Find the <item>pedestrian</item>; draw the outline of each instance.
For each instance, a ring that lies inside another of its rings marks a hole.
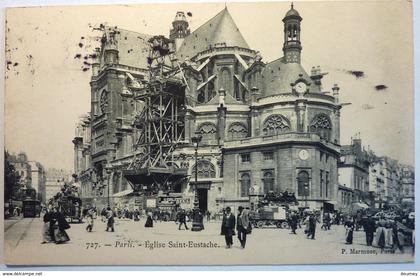
[[[88,210],[85,217],[86,217],[87,221],[87,225],[86,230],[87,232],[91,232],[93,230],[94,220],[94,210],[92,209],[88,209]]]
[[[42,236],[43,242],[42,240],[41,244],[52,242],[54,240],[50,230],[50,223],[52,218],[52,214],[50,210],[46,210],[44,215],[43,218],[44,225],[43,226],[42,232]]]
[[[234,232],[235,226],[235,217],[231,212],[231,208],[227,206],[223,216],[221,228],[221,235],[225,235],[226,247],[227,249],[231,248],[233,244],[233,235],[235,235],[235,230]]]
[[[393,248],[393,234],[392,225],[390,221],[388,219],[385,225],[385,247],[389,248]]]
[[[251,227],[250,223],[248,210],[245,209],[241,206],[238,207],[237,224],[238,238],[240,242],[242,250],[243,249],[245,248],[247,235],[250,231]]]
[[[386,222],[383,215],[382,215],[379,221],[378,220],[375,236],[372,245],[376,247],[382,248],[381,249],[381,253],[382,253],[385,247],[385,228]]]
[[[308,221],[308,226],[309,224],[307,238],[311,237],[311,239],[315,239],[316,224],[317,220],[314,214],[310,214]]]
[[[70,240],[69,236],[65,230],[66,230],[70,228],[70,226],[62,213],[56,208],[54,213],[51,218],[50,227],[52,227],[53,231],[54,239],[55,243],[58,244],[64,243]]]
[[[177,229],[181,230],[181,226],[183,225],[185,226],[185,230],[186,230],[190,229],[187,227],[186,220],[186,215],[185,210],[181,210],[178,216],[179,226],[179,228]]]
[[[353,242],[353,234],[355,226],[354,223],[354,219],[353,219],[349,217],[347,221],[346,221],[344,225],[346,230],[346,244],[352,244]]]
[[[107,213],[107,209],[104,207],[101,212],[101,218],[102,222],[105,222],[106,220]]]
[[[368,215],[368,216],[363,226],[366,236],[366,242],[367,246],[372,246],[373,239],[375,230],[376,227],[375,222],[371,215]]]
[[[290,218],[289,222],[291,230],[291,234],[297,234],[296,231],[298,223],[298,219],[297,214],[295,211],[292,211],[290,215]]]
[[[210,221],[211,217],[211,215],[210,211],[207,210],[206,213],[207,221]]]
[[[139,221],[140,219],[140,213],[138,209],[135,209],[134,211],[133,218],[134,216],[134,221]]]
[[[110,228],[111,232],[114,232],[114,225],[115,221],[114,217],[114,213],[109,206],[108,206],[106,210],[107,227],[106,230],[108,232]]]
[[[403,243],[403,239],[400,240],[400,235],[401,233],[399,231],[398,226],[396,221],[394,221],[394,223],[392,225],[392,229],[393,247],[394,251],[396,246],[400,251],[402,253],[404,253]]]
[[[147,228],[152,228],[153,226],[153,220],[152,216],[153,216],[152,212],[148,212],[146,221],[145,226]]]

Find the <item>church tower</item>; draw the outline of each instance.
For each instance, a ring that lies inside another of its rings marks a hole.
[[[291,8],[286,14],[283,20],[284,24],[284,42],[283,49],[285,61],[287,63],[301,63],[301,52],[302,48],[300,38],[300,33],[301,29],[300,27],[300,23],[302,19],[299,14],[294,8],[292,2]]]
[[[184,13],[185,12],[179,11],[176,14],[174,21],[172,23],[173,28],[170,30],[170,34],[169,38],[175,40],[176,50],[178,50],[180,46],[181,46],[184,39],[184,38],[190,34],[189,25]]]

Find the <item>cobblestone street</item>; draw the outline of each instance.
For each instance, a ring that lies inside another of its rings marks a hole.
[[[220,235],[220,222],[210,222],[205,224],[205,230],[198,232],[178,230],[178,226],[173,222],[156,222],[153,228],[144,228],[144,220],[137,222],[126,220],[117,220],[115,226],[115,232],[105,232],[105,224],[100,219],[96,219],[93,232],[89,233],[85,231],[86,224],[71,224],[71,228],[67,231],[71,239],[68,243],[59,245],[53,244],[41,244],[41,236],[42,222],[40,218],[27,218],[19,220],[5,220],[5,243],[6,260],[19,260],[19,264],[93,264],[120,265],[127,264],[158,265],[183,264],[188,265],[211,264],[298,264],[321,263],[337,263],[412,262],[411,248],[406,248],[404,255],[398,252],[394,253],[387,251],[381,255],[380,249],[365,246],[364,239],[364,232],[360,231],[354,233],[354,245],[345,245],[344,240],[344,227],[334,225],[331,231],[324,231],[317,226],[316,240],[308,240],[303,233],[303,229],[298,229],[298,235],[292,235],[289,230],[273,228],[253,229],[252,234],[248,236],[247,246],[244,250],[240,249],[238,240],[234,237],[234,248],[225,250],[224,243],[224,237]],[[351,249],[360,250],[370,250],[368,254],[352,254]]]

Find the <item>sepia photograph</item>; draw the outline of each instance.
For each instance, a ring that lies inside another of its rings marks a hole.
[[[5,10],[4,183],[4,256],[6,265],[253,265],[413,263],[415,258],[415,180],[413,2],[393,0],[389,1],[320,1],[148,3],[134,4],[13,7]]]

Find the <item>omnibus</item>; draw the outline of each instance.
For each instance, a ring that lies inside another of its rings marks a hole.
[[[30,199],[26,199],[22,201],[22,210],[23,216],[24,218],[31,217],[40,217],[41,209],[41,204],[39,200]]]

